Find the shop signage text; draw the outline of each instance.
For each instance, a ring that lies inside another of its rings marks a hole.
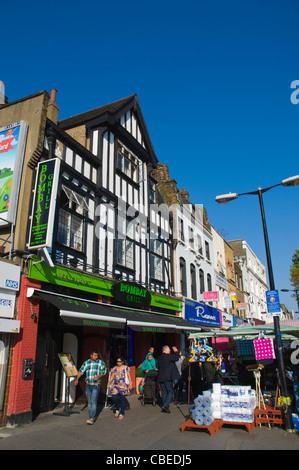
[[[142,307],[149,308],[151,300],[151,296],[149,291],[142,286],[136,283],[130,282],[126,282],[122,281],[114,284],[112,288],[112,294],[114,298],[123,304],[130,307]]]
[[[20,267],[9,263],[8,262],[0,261],[0,288],[11,290],[15,290],[13,291],[19,290],[20,284],[20,274],[21,272]]]
[[[94,293],[105,296],[112,297],[112,292],[113,282],[106,279],[102,279],[98,277],[69,269],[64,267],[56,266],[52,268],[47,266],[43,263],[35,263],[35,261],[39,259],[31,258],[29,270],[29,278],[44,282],[63,286]],[[162,308],[177,312],[182,310],[182,301],[178,300],[178,299],[158,294],[153,292],[154,293],[149,293],[150,297],[150,306],[155,307]],[[1,268],[0,270],[0,282],[1,280]],[[137,308],[141,305],[138,303]]]
[[[193,323],[209,326],[220,327],[220,311],[217,309],[185,298],[185,319]]]
[[[207,292],[203,292],[203,300],[206,301],[218,301],[218,291],[211,291]]]
[[[60,160],[55,158],[50,160],[41,162],[38,164],[33,207],[31,222],[29,245],[29,249],[34,249],[44,247],[50,247],[52,242],[53,228],[57,190],[59,175]]]

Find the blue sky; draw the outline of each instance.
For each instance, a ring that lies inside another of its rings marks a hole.
[[[177,181],[179,187],[189,190],[191,202],[205,205],[211,222],[226,240],[244,238],[265,265],[266,261],[260,213],[257,196],[244,196],[226,205],[217,205],[215,195],[231,192],[241,193],[271,186],[290,176],[299,174],[299,105],[291,104],[291,82],[299,80],[298,41],[299,3],[295,0],[253,0],[249,1],[201,0],[120,1],[106,2],[52,1],[46,8],[36,1],[23,2],[15,0],[12,14],[1,24],[2,64],[0,77],[5,83],[6,96],[12,101],[42,90],[57,89],[57,101],[62,119],[136,93],[159,161],[168,164],[171,176]],[[277,187],[266,193],[264,199],[276,288],[290,288],[289,269],[293,252],[299,248],[299,225],[298,214],[299,188]],[[280,293],[280,300],[290,309],[297,310],[296,301],[287,293]]]

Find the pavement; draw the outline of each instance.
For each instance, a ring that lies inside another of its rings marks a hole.
[[[162,413],[159,405],[154,406],[150,403],[142,406],[138,395],[132,395],[129,399],[130,409],[126,410],[124,420],[115,419],[112,408],[101,408],[97,419],[93,425],[87,425],[88,413],[86,405],[75,405],[73,409],[76,413],[66,416],[61,416],[51,412],[40,414],[32,423],[16,427],[10,427],[0,428],[0,450],[50,450],[63,451],[86,450],[101,450],[105,464],[127,463],[136,468],[140,463],[132,461],[115,461],[116,458],[123,458],[122,455],[135,456],[141,455],[144,462],[153,464],[170,463],[185,466],[198,458],[198,451],[251,450],[267,451],[282,450],[299,450],[299,432],[290,433],[276,425],[269,429],[267,425],[256,427],[249,433],[244,426],[226,425],[212,436],[205,429],[187,430],[181,433],[181,427],[188,415],[188,404],[177,405],[172,403],[170,408],[171,414]],[[180,455],[182,460],[173,462],[174,455]],[[157,458],[164,460],[166,454],[169,462],[158,462]],[[62,412],[64,408],[60,405],[54,412]]]

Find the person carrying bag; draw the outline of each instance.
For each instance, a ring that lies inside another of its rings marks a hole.
[[[132,387],[132,383],[129,368],[124,364],[124,360],[122,357],[118,357],[116,361],[116,365],[111,371],[110,377],[108,383],[109,395],[111,395],[116,408],[115,417],[119,419],[119,420],[123,420],[124,416],[126,401],[126,396],[130,394],[130,390]]]

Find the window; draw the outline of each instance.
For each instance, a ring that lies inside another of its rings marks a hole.
[[[196,299],[196,282],[195,267],[192,263],[190,266],[191,288],[191,297],[194,299]]]
[[[149,197],[152,202],[156,202],[155,184],[150,178],[149,180]]]
[[[59,212],[58,229],[57,240],[61,243],[79,251],[83,251],[83,220],[67,211],[61,208]]]
[[[127,176],[135,181],[136,177],[136,163],[135,165],[136,158],[123,149],[122,151],[118,150],[117,155],[117,168],[123,173]]]
[[[209,244],[206,240],[205,243],[205,252],[207,260],[210,260],[210,251]]]
[[[184,232],[184,224],[182,219],[178,218],[178,223],[179,235],[179,239],[184,242],[185,241]]]
[[[163,259],[153,254],[151,254],[150,257],[150,272],[151,278],[156,279],[162,281],[163,279],[163,268],[162,270],[163,263]]]
[[[197,245],[199,254],[201,254],[202,256],[203,252],[202,245],[202,240],[201,236],[197,234],[196,236],[197,238]]]
[[[155,253],[161,256],[162,256],[162,242],[160,240],[152,239],[150,241],[150,250]]]
[[[64,185],[61,186],[60,201],[60,206],[58,220],[58,226],[57,241],[69,247],[79,251],[83,251],[84,217],[89,210],[88,204],[83,196]]]
[[[194,233],[193,228],[189,227],[189,243],[191,248],[194,248]]]
[[[181,293],[183,296],[187,296],[187,292],[186,277],[186,264],[185,259],[181,257],[179,266],[180,268],[180,283]]]
[[[205,291],[204,274],[203,270],[201,268],[199,271],[200,287],[200,294],[201,294]]]
[[[118,152],[117,157],[117,168],[123,172],[125,174],[130,177],[131,177],[131,163],[130,161],[125,155],[120,152]]]
[[[81,215],[83,215],[90,210],[87,203],[84,197],[64,185],[61,186],[62,190],[60,197],[61,197],[61,204],[64,208],[67,207],[72,210]]]
[[[212,285],[211,276],[208,272],[207,277],[207,284],[208,292],[212,291]]]
[[[152,278],[159,280],[163,280],[163,261],[161,257],[162,255],[163,250],[163,246],[162,241],[154,239],[150,239],[150,249],[153,253],[150,254],[150,274]]]
[[[132,241],[124,239],[117,239],[116,242],[116,262],[128,268],[129,268],[133,269],[134,265],[133,258],[133,248],[134,246]]]

